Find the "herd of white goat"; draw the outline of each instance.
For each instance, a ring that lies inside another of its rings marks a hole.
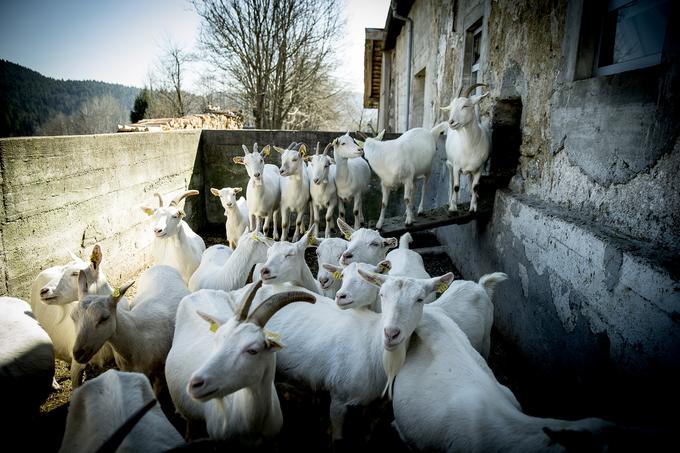
[[[570,434],[597,436],[611,424],[599,419],[566,421],[525,416],[511,390],[500,384],[487,364],[494,308],[492,298],[495,286],[508,277],[499,272],[482,276],[478,281],[455,281],[452,273],[430,277],[418,252],[409,249],[411,235],[386,239],[376,230],[363,228],[362,195],[367,188],[371,168],[382,180],[383,202],[377,226],[382,226],[390,190],[404,184],[407,224],[412,223],[414,182],[430,175],[437,135],[446,131],[448,164],[451,175],[451,210],[456,208],[460,171],[473,175],[473,210],[480,171],[489,153],[488,131],[481,129],[473,107],[484,95],[468,95],[453,100],[449,125],[409,130],[397,140],[368,139],[362,144],[345,133],[309,159],[305,144],[291,144],[287,149],[255,146],[233,161],[246,166],[249,177],[245,200],[237,197],[243,188],[211,189],[225,207],[227,244],[208,247],[183,219],[182,200],[199,192],[186,190],[166,205],[158,194],[158,208],[142,208],[152,219],[154,265],[139,276],[134,300],[124,297],[132,282],[117,289],[108,284],[102,265],[104,252],[96,244],[87,262],[72,254],[70,262],[41,271],[32,285],[30,306],[17,298],[0,298],[3,314],[0,332],[2,360],[14,356],[17,409],[35,410],[53,385],[54,357],[70,363],[73,388],[61,451],[165,451],[203,437],[256,446],[275,438],[285,420],[274,383],[280,379],[330,394],[331,440],[341,441],[348,407],[386,398],[392,400],[395,427],[404,442],[413,449],[445,451],[563,451]],[[319,271],[315,279],[304,258],[307,248],[316,247]],[[82,383],[84,366],[117,367]],[[182,437],[165,416],[177,412],[187,423]],[[354,228],[344,222],[344,203],[353,199]],[[264,162],[271,148],[281,152],[281,168]],[[336,204],[341,215],[336,222],[342,238],[330,238]],[[286,242],[291,211],[297,213],[292,242]],[[325,238],[317,238],[322,212],[325,216]],[[304,227],[302,213],[311,207],[310,226]],[[417,212],[423,211],[424,189]]]

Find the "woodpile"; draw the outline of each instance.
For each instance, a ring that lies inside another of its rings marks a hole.
[[[145,119],[133,124],[118,125],[118,132],[154,132],[184,129],[239,129],[243,127],[243,118],[240,114],[231,112],[220,112],[218,113],[210,113],[189,115],[178,118]]]

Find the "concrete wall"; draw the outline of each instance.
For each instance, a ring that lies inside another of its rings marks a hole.
[[[609,407],[625,406],[616,395],[622,391],[645,407],[645,397],[680,401],[680,393],[672,382],[680,377],[680,327],[677,320],[680,303],[680,273],[677,262],[680,250],[680,142],[678,31],[669,26],[661,65],[598,78],[577,73],[583,64],[579,43],[582,34],[593,32],[585,21],[594,15],[583,10],[594,1],[448,1],[416,0],[408,16],[414,20],[414,74],[426,65],[425,128],[447,118],[438,108],[448,104],[462,84],[465,29],[483,14],[482,78],[490,87],[490,96],[479,105],[482,115],[494,124],[494,140],[490,168],[514,171],[509,191],[498,193],[493,218],[488,222],[442,228],[437,233],[465,278],[475,279],[487,271],[506,271],[512,279],[499,288],[495,321],[501,333],[517,342],[527,370],[527,382],[550,389],[560,388],[560,396],[542,396],[573,403],[608,398]],[[402,28],[392,55],[391,77],[396,83],[383,104],[394,111],[381,113],[395,130],[404,130],[407,26]],[[432,205],[445,205],[447,198],[448,174],[434,172]],[[463,193],[468,182],[463,178]]]
[[[0,293],[28,299],[31,282],[42,269],[68,261],[67,248],[86,259],[95,242],[102,246],[108,275],[113,284],[118,284],[134,276],[151,261],[149,247],[153,237],[147,218],[140,209],[141,204],[156,206],[157,200],[151,195],[158,190],[168,200],[176,193],[189,187],[198,187],[201,179],[192,178],[199,159],[198,148],[200,131],[182,132],[0,139],[0,178],[3,204],[0,208],[0,237],[2,241],[2,258],[0,262]],[[201,224],[200,211],[193,208],[195,202],[191,199],[185,207],[190,224],[197,227]]]

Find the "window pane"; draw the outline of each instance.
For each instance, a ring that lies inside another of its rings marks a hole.
[[[599,63],[600,67],[639,59],[661,53],[666,29],[668,9],[668,1],[660,0],[636,0],[608,12],[605,20],[600,48]]]

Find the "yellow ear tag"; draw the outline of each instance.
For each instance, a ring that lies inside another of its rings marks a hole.
[[[256,232],[253,232],[251,237],[252,239],[252,240],[260,242],[260,241],[259,237],[258,237]]]
[[[210,331],[214,333],[217,331],[218,327],[219,327],[217,323],[213,322],[211,322],[210,325]]]
[[[265,329],[264,332],[265,338],[268,342],[271,341],[278,343],[280,343],[281,338],[279,333],[272,332]]]
[[[345,240],[348,240],[349,241],[351,237],[351,233],[347,232],[344,233]]]
[[[308,239],[308,244],[311,245],[317,245],[319,244],[317,239],[314,235],[310,235]]]
[[[334,271],[332,275],[334,279],[338,281],[342,279],[342,275],[341,272],[336,270],[337,271]]]
[[[448,289],[449,285],[448,283],[443,282],[439,284],[437,288],[437,293],[443,294],[441,293],[443,293]]]
[[[118,288],[114,288],[112,295],[115,298],[117,298],[121,296],[120,289]]]

